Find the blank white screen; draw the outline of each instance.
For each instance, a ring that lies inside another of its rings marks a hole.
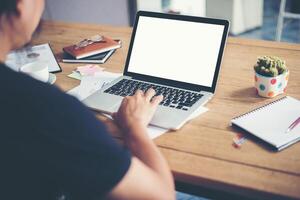
[[[210,87],[212,86],[214,74],[216,66],[223,33],[224,29],[224,25],[218,25],[195,22],[191,22],[175,20],[155,18],[140,16],[129,63],[128,70],[130,72],[168,79],[205,86]]]

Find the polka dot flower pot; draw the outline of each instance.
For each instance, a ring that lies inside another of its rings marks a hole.
[[[286,71],[286,72],[275,77],[269,77],[261,75],[255,72],[255,87],[258,95],[262,96],[263,97],[271,98],[283,93],[286,92],[287,85],[289,76],[289,71]]]

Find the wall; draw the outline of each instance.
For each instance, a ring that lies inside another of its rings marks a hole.
[[[159,12],[173,10],[171,11],[179,12],[182,14],[200,16],[205,16],[206,2],[206,0],[164,0],[166,1],[160,0],[137,0],[137,6],[138,10],[143,10],[154,11]],[[163,3],[167,5],[167,7],[163,8],[162,7]]]
[[[206,0],[183,0],[185,1],[179,0],[172,0],[171,3],[170,8],[175,11],[180,11],[181,14],[199,16],[206,16]]]
[[[206,11],[207,17],[218,18],[226,19],[230,21],[230,33],[237,35],[249,30],[251,30],[262,26],[263,22],[263,0],[207,0],[207,7],[206,5],[207,10]]]
[[[128,9],[127,0],[46,0],[46,8],[43,17],[44,19],[48,19],[72,22],[92,23],[99,24],[107,24],[123,26],[129,26],[129,16]]]

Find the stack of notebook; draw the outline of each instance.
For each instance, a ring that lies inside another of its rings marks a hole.
[[[101,36],[101,40],[95,42],[87,39],[86,40],[81,42],[86,42],[86,44],[84,45],[77,44],[69,46],[63,48],[64,53],[63,58],[63,62],[82,63],[104,63],[115,51],[117,49],[121,47],[121,41],[119,40],[114,40],[108,37]]]

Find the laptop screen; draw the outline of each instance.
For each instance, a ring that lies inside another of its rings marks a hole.
[[[130,59],[128,65],[128,72],[151,76],[203,86],[212,87],[215,72],[217,65],[218,57],[221,46],[222,38],[225,26],[224,25],[195,22],[144,16],[140,16],[137,27],[131,53]]]

